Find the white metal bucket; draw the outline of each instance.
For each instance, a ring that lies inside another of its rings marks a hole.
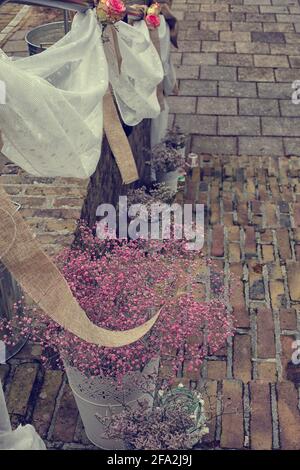
[[[177,187],[178,179],[183,173],[182,169],[175,169],[177,170],[166,172],[159,172],[157,175],[157,179],[159,183],[160,183],[164,182],[167,187],[176,192],[177,192]]]
[[[100,448],[110,450],[120,450],[125,448],[122,440],[116,439],[109,439],[106,435],[106,427],[97,417],[108,417],[114,414],[120,413],[124,408],[123,403],[133,409],[137,408],[138,400],[147,400],[150,409],[152,408],[157,376],[159,365],[159,356],[148,363],[145,367],[142,372],[136,372],[128,374],[124,378],[122,387],[118,387],[117,383],[105,377],[99,376],[88,377],[83,374],[76,368],[70,366],[65,363],[65,367],[70,386],[73,392],[85,430],[88,439],[95,445]],[[147,382],[147,391],[145,388],[145,378],[149,375],[153,376],[152,380]]]

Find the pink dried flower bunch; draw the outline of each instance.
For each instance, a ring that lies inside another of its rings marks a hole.
[[[142,324],[161,308],[160,318],[147,336],[133,344],[119,348],[107,348],[89,344],[65,330],[46,316],[36,315],[23,308],[21,302],[16,305],[17,318],[13,323],[3,320],[0,324],[0,332],[4,333],[3,341],[13,344],[18,340],[20,335],[25,336],[31,333],[34,340],[40,342],[44,351],[42,358],[46,364],[51,355],[55,354],[57,363],[62,367],[62,358],[88,376],[103,375],[120,381],[127,372],[141,370],[148,361],[162,352],[170,355],[174,377],[185,359],[189,357],[189,370],[198,369],[208,351],[212,353],[220,348],[233,331],[232,318],[223,301],[222,286],[212,301],[199,301],[194,293],[197,288],[194,274],[200,258],[198,253],[185,250],[185,241],[169,240],[164,242],[140,240],[133,241],[123,240],[101,240],[94,237],[91,229],[81,222],[79,242],[58,256],[58,264],[70,287],[73,294],[91,321],[97,325],[114,330],[127,330]],[[201,334],[202,330],[206,332],[207,342],[198,344],[187,339]]]

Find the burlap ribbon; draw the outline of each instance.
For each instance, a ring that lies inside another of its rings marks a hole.
[[[112,331],[96,326],[90,321],[73,296],[66,281],[56,266],[43,250],[23,218],[18,212],[1,185],[0,186],[0,259],[22,288],[45,313],[63,327],[87,342],[108,347],[119,347],[133,343],[145,335],[155,323],[159,315],[160,311],[143,325],[127,331]]]
[[[114,156],[124,184],[129,184],[139,179],[138,171],[132,151],[126,135],[123,129],[117,109],[110,88],[109,88],[104,97],[103,102],[104,124],[104,130],[108,140],[110,148]],[[106,29],[106,33],[111,47],[110,52],[114,55],[114,59],[118,66],[119,72],[121,69],[121,65],[122,59],[120,51],[115,27],[113,25],[109,25]]]
[[[138,171],[136,165],[132,151],[126,135],[121,124],[119,116],[110,90],[108,90],[104,96],[103,101],[104,123],[104,130],[111,150],[114,156],[124,184],[129,184],[139,179]]]

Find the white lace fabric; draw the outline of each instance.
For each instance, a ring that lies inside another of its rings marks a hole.
[[[6,104],[0,105],[0,123],[4,144],[2,151],[8,158],[29,173],[38,176],[87,178],[95,171],[100,155],[103,126],[102,98],[108,87],[108,69],[101,39],[101,32],[93,11],[89,11],[85,14],[77,13],[74,19],[71,30],[66,36],[41,54],[12,61],[4,54],[0,55],[0,79],[6,83]]]
[[[162,64],[159,55],[150,38],[149,31],[144,21],[135,22],[133,26],[120,21],[115,25],[118,44],[121,57],[121,66],[119,71],[117,60],[113,50],[113,40],[104,42],[104,46],[109,66],[109,77],[122,119],[127,125],[134,126],[141,122],[144,118],[154,118],[158,116],[160,112],[160,106],[157,99],[156,90],[157,86],[163,79],[164,74]]]
[[[170,95],[173,91],[176,84],[176,75],[174,67],[171,61],[170,48],[171,50],[170,35],[170,28],[163,15],[160,15],[160,25],[158,29],[161,58],[164,73],[163,80],[163,88],[165,96]],[[168,127],[169,113],[169,107],[166,99],[164,99],[164,108],[158,116],[152,120],[151,127],[151,148],[160,143],[164,138]]]

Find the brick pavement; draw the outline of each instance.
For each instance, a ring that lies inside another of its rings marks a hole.
[[[224,269],[224,283],[228,283],[229,272],[234,274],[234,286],[227,305],[233,309],[237,322],[236,334],[221,351],[207,359],[199,372],[190,374],[186,372],[178,379],[193,387],[202,389],[212,417],[224,413],[211,421],[209,435],[205,440],[205,446],[226,449],[300,449],[299,436],[300,432],[299,393],[287,375],[287,366],[293,352],[292,343],[296,338],[300,338],[300,289],[299,285],[300,267],[300,163],[297,157],[239,157],[239,168],[236,164],[236,157],[219,157],[201,156],[202,173],[200,201],[207,206],[207,224],[205,252],[213,258],[220,269]],[[58,371],[45,371],[39,363],[39,347],[28,345],[9,365],[0,367],[1,374],[4,379],[9,408],[14,424],[21,422],[32,422],[46,440],[49,448],[89,448],[75,405],[64,375]],[[38,187],[7,175],[1,177],[9,192],[16,195],[19,189],[30,195],[29,207],[35,200],[50,198],[42,191],[43,185]],[[41,232],[46,231],[40,239],[47,246],[47,232],[62,228],[61,239],[70,235],[72,220],[68,221],[70,228],[63,227],[64,220],[46,219],[45,223],[60,224],[56,227],[36,225],[38,213],[34,209],[27,209],[29,221]],[[162,378],[166,371],[166,362],[161,371]],[[199,289],[206,291],[204,283]],[[29,217],[35,211],[36,217]]]
[[[237,318],[237,333],[217,355],[208,357],[200,371],[190,375],[183,370],[182,381],[194,388],[205,390],[205,401],[212,419],[204,445],[210,448],[235,449],[300,449],[299,437],[300,433],[299,392],[287,375],[287,365],[291,358],[293,340],[300,337],[300,289],[298,279],[300,272],[300,163],[297,157],[241,156],[209,156],[209,148],[204,148],[201,157],[200,201],[207,207],[206,251],[224,271],[224,281],[227,286],[230,272],[236,277],[228,303]],[[45,371],[39,363],[40,352],[38,346],[29,344],[8,364],[0,368],[13,424],[30,422],[34,424],[47,443],[49,448],[78,449],[92,448],[87,441],[75,404],[65,377],[60,371]],[[193,149],[206,135],[215,155],[232,146],[214,140],[210,130],[213,123],[220,119],[222,129],[228,129],[228,121],[221,114],[236,111],[239,94],[247,92],[241,99],[255,98],[254,90],[265,91],[267,103],[255,103],[254,109],[268,109],[268,127],[276,116],[272,114],[283,101],[276,95],[283,85],[290,87],[290,83],[273,84],[274,105],[267,82],[245,82],[242,87],[231,72],[238,66],[218,64],[211,69],[206,66],[201,69],[203,80],[198,80],[199,66],[192,64],[179,65],[181,97],[170,97],[177,121],[193,123]],[[275,21],[268,21],[269,15],[292,16],[282,13],[267,13],[268,8],[260,11],[262,2],[268,7],[268,0],[245,0],[247,13],[241,12],[240,0],[231,0],[233,11],[225,1],[218,3],[197,3],[193,0],[182,24],[187,39],[182,39],[180,52],[175,54],[176,60],[182,60],[185,54],[200,54],[200,39],[193,39],[193,28],[207,43],[222,44],[229,55],[234,33],[248,25],[240,20],[248,15],[254,33],[273,33],[295,25],[280,19],[274,32]],[[40,180],[38,186],[27,177],[6,174],[1,177],[12,197],[29,198],[23,213],[39,233],[40,239],[51,252],[60,236],[59,243],[68,242],[78,213],[78,203],[72,216],[72,208],[68,206],[57,221],[51,205],[56,197],[50,182]],[[199,109],[214,109],[204,99],[223,97],[234,100],[217,106],[221,116],[195,114],[197,100]],[[244,55],[252,47],[247,34],[237,46],[238,54]],[[267,54],[272,44],[264,38],[264,42],[257,42],[254,50]],[[182,19],[187,5],[180,0],[177,9]],[[201,30],[197,30],[200,7],[209,31],[202,20]],[[83,186],[77,193],[75,180],[71,186],[79,203]],[[202,58],[208,61],[218,56],[209,50]],[[223,79],[213,80],[209,75],[213,69]],[[52,216],[44,221],[42,206]],[[219,36],[218,26],[231,34]],[[239,103],[239,109],[247,108],[248,102]],[[277,143],[270,138],[270,148],[276,148]],[[196,51],[183,52],[183,48],[196,48]],[[224,95],[216,94],[217,81],[219,93],[223,90]],[[198,287],[205,293],[206,284]],[[6,172],[14,171],[5,165]],[[284,44],[278,40],[277,47]]]
[[[300,105],[291,104],[292,82],[300,79],[300,8],[297,0],[174,0],[173,8],[180,20],[180,50],[173,53],[179,79],[179,96],[170,97],[171,112],[175,113],[175,122],[192,134],[192,150],[199,152],[230,155],[300,155]]]

